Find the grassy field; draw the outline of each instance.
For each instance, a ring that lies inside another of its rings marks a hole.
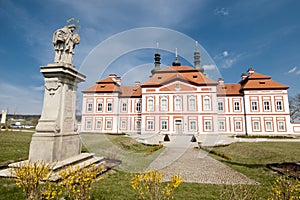
[[[266,164],[275,162],[296,161],[300,161],[300,143],[286,143],[282,142],[270,143],[263,142],[261,143],[238,143],[223,147],[214,148],[213,150],[229,156],[233,159],[229,161],[211,154],[211,156],[230,166],[238,171],[259,182],[260,184],[257,188],[257,195],[262,199],[266,199],[268,191],[273,182],[278,175],[267,168]],[[131,174],[119,166],[119,168],[112,170],[104,175],[104,179],[95,183],[92,190],[92,199],[106,200],[113,199],[138,199],[130,184]],[[87,150],[92,152],[95,150],[100,154],[103,149],[109,149],[106,153],[112,157],[121,157],[120,152],[130,158],[131,154],[138,155],[140,159],[148,156],[143,155],[152,147],[143,145],[136,143],[126,136],[105,136],[105,139],[101,140],[99,135],[91,134],[82,135],[83,142],[87,145]],[[0,158],[1,163],[21,158],[26,158],[28,155],[29,145],[31,137],[31,133],[10,132],[8,133],[0,132],[1,145],[0,147],[1,151]],[[220,199],[220,193],[224,190],[224,186],[220,185],[201,184],[191,183],[182,183],[175,193],[175,199]],[[13,181],[9,179],[0,178],[0,199],[24,199],[22,191],[16,187]],[[136,164],[142,167],[145,166],[140,162],[149,162],[153,159],[160,153],[162,149],[151,154],[152,158],[148,160],[131,160],[128,165]],[[102,144],[102,149],[97,146]],[[245,186],[251,188],[254,186]]]

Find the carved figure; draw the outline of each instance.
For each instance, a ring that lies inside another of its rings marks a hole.
[[[62,28],[55,31],[53,35],[53,43],[55,50],[55,51],[54,63],[65,63],[72,64],[72,56],[74,55],[74,51],[75,45],[79,44],[80,40],[80,37],[78,33],[74,33],[75,29],[76,31],[76,26],[73,24],[69,25],[67,25]]]

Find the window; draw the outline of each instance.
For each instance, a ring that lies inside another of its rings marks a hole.
[[[97,120],[96,123],[96,129],[101,129],[102,123],[102,121],[101,120]]]
[[[204,120],[204,130],[207,131],[211,131],[212,129],[212,122],[210,120],[206,120],[205,122]]]
[[[278,131],[285,131],[285,126],[283,121],[279,121],[278,124]]]
[[[147,103],[148,111],[153,111],[154,109],[154,102],[153,98],[149,98],[151,99],[148,99],[148,105]]]
[[[276,101],[276,110],[278,111],[282,111],[283,110],[282,101]]]
[[[224,121],[220,121],[219,120],[218,125],[219,130],[225,130],[225,125]]]
[[[190,98],[189,101],[189,110],[191,111],[195,111],[196,109],[196,99],[194,98]]]
[[[87,120],[86,123],[86,129],[91,129],[92,127],[92,121],[91,120]]]
[[[112,103],[108,103],[107,106],[107,111],[110,112],[112,111]]]
[[[136,111],[139,112],[141,111],[141,103],[139,102],[137,102],[136,107]]]
[[[211,110],[211,106],[210,108],[211,105],[210,104],[210,99],[207,95],[204,99],[204,110]]]
[[[126,124],[127,124],[125,120],[122,120],[121,123],[121,129],[126,129]]]
[[[122,103],[122,112],[126,112],[127,110],[127,104],[126,103]]]
[[[196,131],[197,127],[196,129],[196,121],[195,120],[191,120],[190,123],[190,130],[192,131]]]
[[[112,122],[113,121],[109,120],[107,121],[106,122],[106,129],[111,129],[112,127]]]
[[[272,122],[270,121],[268,121],[265,123],[266,127],[266,131],[272,131],[273,130],[272,126]]]
[[[236,121],[235,124],[235,130],[242,130],[241,121]]]
[[[222,102],[218,102],[218,111],[224,111],[224,103]]]
[[[103,106],[103,104],[102,103],[98,103],[97,106],[97,110],[98,112],[102,112]]]
[[[154,130],[154,121],[152,120],[148,120],[147,123],[147,130]]]
[[[92,103],[88,103],[87,106],[87,112],[92,112],[92,107],[93,107]]]
[[[175,110],[182,110],[182,102],[180,97],[176,97],[175,100]]]
[[[168,107],[168,103],[166,98],[162,98],[161,101],[161,111],[167,111]]]
[[[265,101],[264,104],[264,111],[270,111],[270,102],[269,101]]]
[[[258,102],[257,101],[253,101],[251,102],[252,106],[252,111],[258,111]]]
[[[168,121],[166,120],[161,120],[161,130],[168,130]]]
[[[253,122],[253,131],[260,131],[260,125],[258,121],[254,121],[256,122]]]
[[[240,111],[240,102],[236,102],[238,101],[234,102],[234,111]]]

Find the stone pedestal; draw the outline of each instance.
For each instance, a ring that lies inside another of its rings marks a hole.
[[[77,84],[85,80],[85,76],[79,73],[72,65],[57,63],[41,67],[40,70],[44,77],[45,83],[44,102],[41,117],[36,128],[36,132],[33,136],[30,146],[29,156],[29,160],[34,161],[42,160],[46,162],[50,162],[61,161],[68,158],[76,156],[80,154],[82,145],[77,130],[75,114],[76,106],[76,98]]]

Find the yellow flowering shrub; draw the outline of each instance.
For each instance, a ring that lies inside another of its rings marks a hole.
[[[42,182],[47,180],[50,176],[52,170],[52,165],[41,161],[34,162],[28,161],[30,162],[22,162],[18,164],[18,166],[11,168],[11,174],[15,177],[16,185],[22,189],[25,193],[26,197],[26,199],[31,200],[36,199],[40,199],[41,195],[42,186],[41,185]]]
[[[47,189],[43,193],[43,199],[60,199],[63,197],[72,200],[86,200],[90,199],[90,192],[92,185],[96,180],[98,174],[105,168],[102,166],[97,166],[93,165],[88,167],[84,168],[70,166],[63,170],[58,173],[61,179],[58,183],[54,184],[49,184]]]
[[[177,175],[173,175],[170,183],[162,183],[162,173],[155,170],[151,170],[151,171],[141,173],[133,174],[131,181],[131,185],[134,190],[139,194],[142,199],[160,200],[165,199],[173,199],[173,194],[175,189],[182,183],[182,179],[181,177]]]
[[[300,181],[299,179],[295,179],[285,175],[280,177],[274,181],[273,186],[271,190],[271,194],[269,198],[267,199],[272,200],[300,200]]]

